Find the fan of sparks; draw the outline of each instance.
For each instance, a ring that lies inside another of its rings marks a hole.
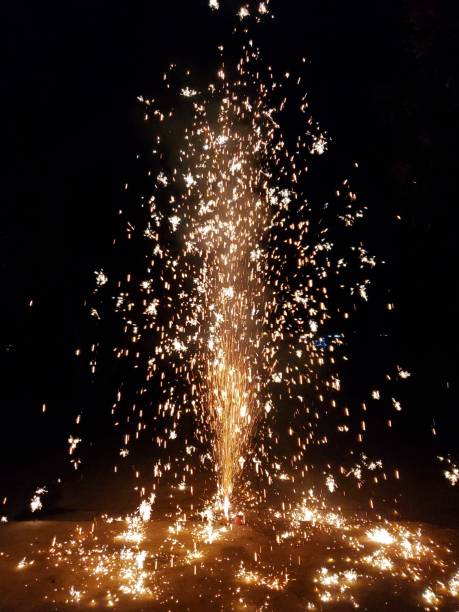
[[[127,444],[145,429],[147,399],[150,395],[154,419],[164,428],[155,435],[159,453],[177,440],[186,455],[200,454],[201,467],[215,472],[220,505],[227,517],[236,482],[244,470],[254,470],[258,479],[272,480],[271,470],[283,471],[285,461],[276,457],[275,421],[281,411],[289,411],[288,423],[297,421],[298,455],[292,459],[295,464],[309,444],[325,442],[327,436],[319,435],[317,410],[310,408],[305,398],[316,394],[321,402],[340,388],[339,376],[335,372],[335,349],[343,343],[341,329],[355,300],[367,300],[367,270],[376,264],[351,229],[364,213],[346,179],[320,207],[308,201],[309,164],[319,170],[318,160],[327,150],[327,139],[309,112],[308,97],[301,88],[303,59],[296,74],[284,73],[279,79],[263,61],[248,32],[243,30],[242,54],[238,62],[224,60],[224,48],[220,47],[221,59],[213,80],[204,88],[192,88],[189,72],[180,84],[179,69],[173,64],[162,78],[167,96],[177,91],[176,108],[164,109],[159,102],[139,97],[145,108],[145,119],[155,127],[152,169],[148,171],[151,193],[141,200],[145,213],[143,230],[128,221],[127,238],[142,236],[148,240],[145,275],[141,281],[128,274],[127,282],[117,281],[116,310],[122,313],[127,343],[114,349],[118,358],[125,357],[146,370],[146,383],[138,392],[142,398],[142,408],[132,407],[138,421],[132,432],[132,410],[127,418],[121,454],[128,455]],[[105,272],[97,272],[97,285],[109,284]],[[330,308],[329,288],[335,293],[334,306]],[[190,118],[186,128],[182,128],[185,116]]]

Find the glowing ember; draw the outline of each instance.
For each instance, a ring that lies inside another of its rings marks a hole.
[[[377,543],[385,545],[389,545],[394,543],[395,539],[386,529],[382,528],[376,528],[367,532],[367,535],[370,540]]]
[[[41,487],[37,489],[30,502],[30,506],[32,513],[33,513],[42,509],[43,507],[42,501],[41,499],[42,495],[43,495],[47,493],[47,489],[45,487]]]

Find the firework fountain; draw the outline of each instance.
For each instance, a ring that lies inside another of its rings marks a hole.
[[[270,304],[266,298],[264,266],[267,262],[260,247],[266,234],[270,216],[266,185],[260,166],[263,149],[260,134],[263,128],[261,104],[244,97],[243,79],[248,78],[241,65],[239,82],[231,87],[225,81],[222,86],[223,98],[217,111],[217,128],[211,129],[206,116],[195,128],[199,140],[192,148],[198,152],[199,177],[196,192],[191,195],[200,208],[193,210],[190,230],[185,233],[185,250],[192,256],[198,252],[199,269],[194,277],[197,307],[196,311],[202,313],[197,351],[202,379],[197,383],[200,409],[214,436],[214,458],[219,480],[219,490],[227,515],[229,501],[236,476],[243,466],[246,452],[261,411],[261,390],[264,383],[264,328]],[[222,68],[219,77],[225,79]]]
[[[147,260],[146,278],[139,284],[144,295],[138,321],[134,315],[136,298],[129,286],[119,293],[116,302],[135,343],[147,335],[157,344],[148,359],[147,379],[164,389],[164,399],[157,408],[162,420],[171,417],[169,436],[176,440],[183,414],[194,415],[196,448],[202,440],[212,449],[213,463],[217,475],[219,498],[227,516],[234,482],[250,458],[252,467],[261,464],[271,442],[262,439],[268,428],[263,425],[257,437],[257,424],[267,425],[275,394],[279,397],[299,397],[300,391],[315,381],[321,368],[322,386],[337,390],[340,381],[322,366],[334,366],[333,349],[342,342],[338,333],[321,343],[324,326],[330,318],[327,289],[347,266],[357,260],[360,269],[375,265],[362,246],[349,248],[345,258],[332,255],[334,246],[325,228],[314,227],[315,216],[303,190],[309,157],[325,152],[327,141],[309,114],[306,95],[300,93],[301,76],[286,74],[277,79],[246,32],[240,60],[234,65],[221,62],[214,79],[203,92],[182,84],[177,87],[187,102],[192,116],[173,168],[159,169],[155,178],[156,188],[148,203],[148,220],[145,234],[154,244]],[[165,157],[160,148],[174,128],[175,115],[142,98],[148,119],[153,118],[159,126],[157,164]],[[362,213],[346,180],[339,198],[342,227],[352,226]],[[298,114],[306,132],[292,139],[292,151],[281,128],[291,105]],[[366,279],[355,280],[355,286],[345,286],[351,295],[366,298]],[[167,88],[172,87],[178,71],[174,65],[164,76]],[[308,421],[313,417],[308,408],[296,408],[297,415]],[[119,356],[131,356],[130,350],[118,348]],[[295,102],[290,102],[288,93],[294,89]],[[258,475],[270,478],[265,468]],[[267,14],[267,3],[258,12]],[[159,447],[168,444],[159,436]],[[171,385],[171,369],[176,384]],[[346,318],[346,312],[333,315]],[[243,11],[240,19],[250,16]]]
[[[365,212],[346,177],[321,205],[310,203],[307,188],[310,169],[327,151],[329,141],[312,116],[302,82],[304,62],[279,77],[264,61],[248,23],[270,17],[270,2],[256,2],[240,7],[237,14],[242,51],[237,62],[226,61],[224,47],[219,48],[220,62],[208,86],[197,87],[172,64],[162,77],[168,98],[176,91],[179,111],[140,96],[148,126],[154,125],[153,160],[148,167],[149,194],[141,200],[145,224],[126,222],[126,243],[136,239],[147,244],[144,274],[115,279],[101,270],[96,273],[98,302],[91,311],[99,319],[108,293],[122,319],[123,339],[113,353],[145,376],[123,416],[124,391],[119,390],[112,411],[121,435],[120,460],[129,457],[129,444],[148,432],[148,408],[154,416],[154,493],[138,485],[139,508],[125,518],[108,516],[70,534],[59,526],[50,544],[40,543],[36,559],[71,576],[45,600],[54,604],[126,606],[153,599],[171,609],[186,608],[178,594],[183,580],[192,581],[200,571],[207,582],[196,583],[200,598],[208,594],[223,609],[247,609],[243,588],[254,588],[249,609],[317,609],[333,604],[359,607],[357,591],[384,578],[419,583],[416,602],[429,610],[457,599],[459,578],[449,550],[415,528],[363,513],[347,512],[328,501],[326,494],[335,494],[340,479],[355,480],[359,490],[365,481],[386,482],[389,478],[383,463],[351,449],[352,463],[314,473],[307,451],[327,443],[334,429],[347,451],[351,435],[362,446],[366,430],[366,404],[360,418],[352,420],[346,402],[340,403],[340,366],[349,314],[369,298],[370,272],[377,262],[363,245],[359,224]],[[154,503],[166,477],[178,499],[176,510],[154,518]],[[212,476],[210,485],[201,496],[194,495],[195,473]],[[252,513],[253,530],[233,520],[239,509]],[[80,437],[69,437],[71,460],[77,468]],[[40,564],[23,556],[17,564],[17,572],[31,571]],[[176,135],[185,117],[190,117],[178,147],[170,145],[170,134]],[[38,488],[32,500],[32,511],[41,510],[46,489]],[[300,598],[288,585],[304,583],[304,567],[310,583]],[[231,554],[242,542],[246,548],[234,565]],[[392,378],[406,379],[410,373],[397,366]],[[287,118],[293,115],[301,130],[292,134]],[[391,396],[390,409],[399,413],[401,403]],[[95,347],[91,347],[91,369],[96,368]],[[374,389],[370,400],[380,401],[380,390]],[[224,565],[231,566],[230,578],[221,572]],[[219,10],[219,2],[210,0],[210,9]],[[451,464],[448,478],[455,477],[456,466]],[[392,469],[393,479],[399,481],[399,470]],[[322,557],[312,545],[323,546]],[[190,501],[179,497],[189,491]]]

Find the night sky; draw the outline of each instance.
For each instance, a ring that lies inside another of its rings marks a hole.
[[[82,406],[89,415],[89,434],[96,444],[109,435],[109,411],[115,390],[111,363],[102,359],[99,376],[92,382],[85,360],[75,359],[75,348],[110,339],[110,326],[96,330],[86,304],[94,287],[94,270],[114,267],[112,240],[122,230],[117,210],[130,205],[123,187],[135,175],[135,154],[149,147],[151,135],[136,96],[154,96],[158,77],[171,62],[190,67],[198,80],[207,81],[215,66],[214,51],[230,27],[232,18],[211,14],[204,0],[165,2],[82,1],[9,3],[2,8],[2,140],[4,151],[0,229],[1,311],[0,351],[2,383],[0,388],[2,487],[10,487],[21,467],[34,465],[33,482],[39,461],[64,462],[69,425]],[[308,59],[305,81],[313,114],[331,138],[331,163],[337,177],[344,177],[355,160],[360,164],[353,186],[369,210],[369,228],[365,240],[387,263],[377,274],[373,303],[357,318],[359,332],[351,344],[355,366],[350,376],[366,378],[368,359],[400,363],[413,373],[403,399],[407,415],[400,433],[414,453],[457,452],[457,311],[457,232],[453,219],[458,200],[457,180],[459,25],[447,2],[411,0],[388,2],[313,0],[280,0],[272,6],[276,17],[256,36],[271,64],[285,70],[302,55]],[[379,307],[388,301],[396,303],[396,313],[388,324]],[[435,424],[439,436],[432,442],[431,424]],[[388,332],[388,340],[376,340]]]

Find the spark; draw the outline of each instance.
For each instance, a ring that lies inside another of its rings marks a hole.
[[[452,486],[455,486],[459,480],[459,469],[456,465],[450,470],[445,470],[444,472],[445,478],[449,481]]]
[[[172,231],[174,231],[175,232],[178,228],[180,224],[180,217],[179,217],[176,215],[173,216],[168,219],[172,227]]]
[[[268,13],[268,8],[266,3],[264,2],[260,2],[258,9],[259,13],[263,15]]]
[[[432,605],[437,604],[439,600],[434,591],[429,587],[427,587],[424,591],[422,595],[423,598],[427,604]]]
[[[119,535],[117,539],[125,541],[130,543],[139,544],[145,539],[144,529],[142,524],[144,521],[143,516],[128,516],[126,518],[127,530]],[[142,511],[143,515],[145,512],[144,508]]]
[[[108,278],[104,272],[102,271],[104,270],[100,270],[95,272],[96,278],[96,283],[98,287],[100,287],[108,283]]]
[[[249,10],[247,6],[243,6],[239,9],[238,13],[238,17],[239,16],[241,20],[246,18],[250,16],[250,14]]]
[[[444,476],[449,482],[451,486],[455,486],[459,481],[459,468],[453,460],[449,457],[443,457],[439,456],[438,458],[440,462],[445,463],[450,467],[442,472]]]
[[[30,503],[31,512],[33,513],[37,511],[40,511],[43,507],[41,496],[47,493],[47,489],[45,487],[41,487],[36,490],[36,491],[31,500]]]
[[[76,449],[78,445],[82,440],[79,438],[75,438],[72,436],[70,436],[68,440],[69,446],[69,453],[71,456]]]
[[[34,564],[34,560],[28,560],[24,557],[17,565],[17,569],[21,570],[28,567],[32,566]]]
[[[152,494],[148,501],[147,500],[143,500],[140,505],[138,510],[141,518],[143,522],[147,522],[149,521],[151,517],[152,507],[153,504],[155,499],[155,495]]]
[[[326,152],[327,148],[327,142],[322,134],[321,135],[314,137],[313,143],[312,144],[310,148],[310,153],[318,155],[322,155]]]
[[[196,96],[198,92],[197,91],[197,90],[192,89],[187,86],[181,90],[181,95],[188,98]]]
[[[332,475],[328,475],[326,481],[326,485],[329,491],[332,493],[337,489],[336,481]]]
[[[459,572],[458,572],[449,580],[448,584],[448,588],[450,593],[452,597],[458,597],[459,595]]]
[[[385,545],[389,545],[394,543],[395,539],[386,529],[382,528],[375,528],[367,532],[367,535],[370,540],[377,543]]]
[[[411,375],[411,373],[406,370],[404,370],[398,366],[397,367],[398,374],[401,379],[406,379],[410,377]]]
[[[278,576],[274,577],[264,576],[257,572],[248,570],[245,568],[243,563],[241,561],[241,565],[236,575],[236,577],[248,584],[254,584],[258,586],[263,586],[274,591],[281,591],[285,589],[289,581],[288,573],[281,577]]]

